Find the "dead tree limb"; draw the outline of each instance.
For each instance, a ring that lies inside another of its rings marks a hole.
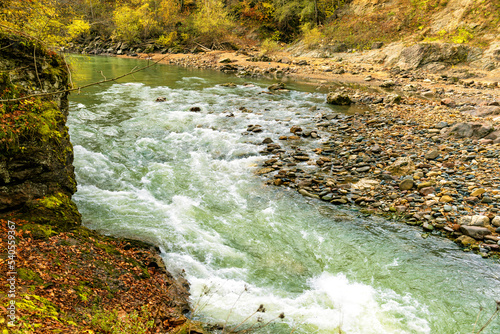
[[[131,71],[125,74],[109,79],[107,79],[92,83],[73,88],[62,90],[52,92],[48,92],[32,94],[17,98],[11,99],[4,99],[0,100],[0,102],[15,102],[34,97],[39,97],[52,95],[75,91],[79,91],[82,89],[101,84],[117,80],[122,78],[133,74],[153,66],[155,65],[167,57],[168,55],[163,57],[152,63],[140,68]]]

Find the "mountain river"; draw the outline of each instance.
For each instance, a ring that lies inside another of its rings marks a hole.
[[[389,333],[472,333],[480,309],[479,323],[483,324],[496,308],[495,300],[500,300],[500,264],[460,250],[453,242],[437,237],[422,238],[420,229],[374,217],[365,217],[353,208],[339,208],[320,201],[304,198],[293,191],[264,185],[263,180],[254,173],[259,162],[267,158],[258,153],[265,147],[259,144],[268,136],[275,141],[293,125],[314,124],[315,116],[322,112],[341,112],[325,104],[325,94],[317,92],[311,86],[288,83],[291,92],[273,95],[262,93],[274,81],[239,78],[217,72],[188,69],[165,65],[155,66],[113,83],[96,86],[70,96],[70,114],[68,124],[74,149],[78,191],[74,197],[86,226],[110,235],[136,238],[158,244],[168,269],[173,273],[183,273],[191,286],[192,318],[233,328],[244,322],[240,330],[260,319],[259,325],[274,320],[258,333],[340,333],[374,334]],[[74,56],[71,61],[76,70],[72,79],[79,85],[117,76],[145,64],[143,60]],[[243,134],[249,124],[261,124],[263,132],[250,135]],[[500,321],[496,321],[482,333],[500,333]],[[244,321],[262,305],[267,309]],[[220,86],[234,81],[236,88]],[[166,102],[155,102],[157,97],[166,97]],[[190,111],[190,107],[200,107],[200,112]],[[276,319],[283,312],[284,319]]]

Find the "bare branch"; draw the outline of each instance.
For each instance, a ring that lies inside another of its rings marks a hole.
[[[53,92],[48,92],[42,93],[32,94],[17,98],[13,99],[6,99],[0,100],[0,102],[14,102],[19,101],[33,97],[49,96],[50,95],[58,94],[75,91],[79,91],[82,89],[101,84],[112,81],[115,81],[122,78],[138,72],[155,65],[167,57],[167,55],[150,64],[132,71],[117,77],[100,81],[69,89],[61,90]]]
[[[41,81],[39,76],[37,63],[36,58],[36,45],[33,49],[33,53],[34,63],[35,71],[38,82],[41,88],[43,89]]]
[[[68,64],[65,57],[63,57],[64,62],[68,72],[69,76],[70,88],[74,88],[74,85],[72,79],[72,75]]]
[[[0,49],[1,50],[6,49],[4,48],[8,48],[14,44],[12,43],[8,45],[1,48]]]

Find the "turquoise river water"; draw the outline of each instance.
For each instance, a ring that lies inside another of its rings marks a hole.
[[[378,334],[385,333],[472,333],[480,307],[484,309],[479,318],[482,324],[495,308],[495,300],[500,300],[500,264],[460,251],[453,242],[435,237],[422,238],[420,229],[372,217],[361,217],[355,209],[340,209],[322,202],[304,198],[293,191],[264,186],[262,180],[254,174],[263,146],[256,145],[269,136],[275,141],[293,125],[311,123],[318,112],[337,112],[324,104],[325,94],[316,92],[310,87],[291,84],[292,92],[278,95],[260,94],[272,81],[252,80],[250,85],[242,85],[249,80],[210,71],[192,70],[164,65],[157,65],[118,82],[94,87],[72,95],[68,125],[74,147],[78,191],[74,197],[87,227],[112,235],[139,238],[159,245],[167,267],[173,273],[183,272],[191,285],[193,317],[206,322],[236,326],[263,304],[267,311],[254,316],[245,324],[252,324],[258,315],[264,323],[284,312],[285,317],[262,329],[261,333],[340,333]],[[81,84],[117,76],[146,63],[137,60],[96,57],[74,57],[74,81]],[[251,136],[242,134],[249,124],[260,124],[265,131]],[[482,333],[500,333],[499,320]],[[235,89],[219,85],[230,81],[239,84]],[[154,102],[158,96],[166,97],[166,103]],[[199,106],[202,112],[190,112],[192,106]],[[239,107],[250,109],[253,113],[243,113]],[[310,111],[316,105],[320,111]]]

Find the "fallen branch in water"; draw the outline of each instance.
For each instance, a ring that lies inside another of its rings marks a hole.
[[[163,57],[152,63],[138,69],[134,69],[127,73],[110,79],[106,79],[96,82],[73,88],[62,90],[51,92],[47,92],[28,95],[22,97],[11,99],[6,99],[0,100],[0,102],[15,102],[34,97],[48,96],[51,95],[58,94],[75,91],[79,91],[82,89],[101,84],[117,80],[122,78],[133,74],[148,68],[155,65],[167,57],[168,55]]]

